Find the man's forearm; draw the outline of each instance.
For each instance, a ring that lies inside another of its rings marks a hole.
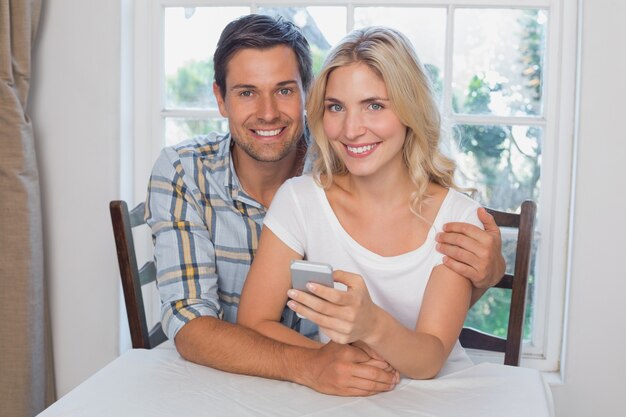
[[[297,382],[297,377],[293,374],[295,364],[289,362],[293,358],[296,348],[273,340],[243,326],[236,325],[213,317],[199,317],[186,324],[178,333],[175,339],[176,348],[184,358],[192,362],[229,372]]]
[[[399,382],[399,376],[396,371],[381,369],[368,363],[370,357],[361,349],[347,345],[330,343],[318,349],[313,349],[289,345],[268,338],[250,329],[211,317],[199,317],[184,325],[175,338],[176,347],[183,357],[192,362],[229,372],[290,381],[304,385],[322,393],[335,395],[366,396],[390,390]]]

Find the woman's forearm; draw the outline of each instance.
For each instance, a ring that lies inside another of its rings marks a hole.
[[[413,379],[430,379],[437,375],[445,362],[449,352],[445,352],[444,345],[440,339],[433,335],[408,329],[400,323],[392,316],[383,310],[379,309],[376,327],[369,337],[364,341],[390,364],[402,374]]]
[[[268,320],[259,322],[251,328],[261,334],[278,341],[296,346],[311,348],[319,348],[323,345],[321,343],[308,338],[292,329],[278,322]]]

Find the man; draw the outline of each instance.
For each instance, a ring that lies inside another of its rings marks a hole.
[[[304,114],[304,98],[312,77],[310,49],[301,32],[290,22],[265,16],[250,15],[231,22],[222,33],[214,56],[215,76],[214,91],[221,114],[229,120],[229,134],[198,137],[174,147],[164,149],[153,168],[146,208],[146,217],[154,235],[159,288],[163,304],[162,321],[166,334],[173,339],[180,354],[187,360],[226,371],[294,381],[324,393],[339,395],[369,395],[393,389],[399,376],[374,354],[350,345],[330,343],[319,349],[306,349],[275,342],[235,323],[240,293],[256,248],[265,212],[278,188],[285,180],[302,172],[307,147]],[[487,232],[460,224],[448,225],[452,233],[440,236],[440,250],[451,257],[445,261],[449,266],[474,282],[476,287],[489,287],[503,272],[498,229],[486,213],[482,214]],[[291,320],[287,310],[283,319]],[[474,298],[478,298],[482,290],[477,290]]]

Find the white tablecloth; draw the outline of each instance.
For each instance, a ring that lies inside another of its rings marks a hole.
[[[420,381],[404,379],[393,391],[365,398],[338,397],[320,394],[308,388],[292,383],[226,373],[191,363],[181,358],[171,344],[150,351],[140,349],[128,351],[41,413],[39,417],[104,416],[127,417],[150,416],[286,416],[339,416],[378,417],[390,416],[487,417],[540,417],[552,415],[552,398],[540,374],[536,370],[484,363],[434,380]]]

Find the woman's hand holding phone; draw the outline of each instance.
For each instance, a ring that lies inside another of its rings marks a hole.
[[[329,287],[333,287],[333,279],[332,275],[333,271],[331,266],[327,264],[302,260],[293,260],[290,267],[291,272],[292,288],[302,291],[308,292],[306,285],[310,282],[320,284]]]
[[[288,301],[288,306],[297,313],[317,324],[324,333],[333,341],[344,344],[359,341],[363,341],[368,344],[376,339],[378,319],[382,310],[377,306],[372,301],[363,278],[359,275],[343,271],[334,271],[333,276],[334,281],[346,284],[347,291],[343,291],[310,282],[306,284],[306,288],[311,294],[301,291],[289,290],[288,295],[292,300]]]

